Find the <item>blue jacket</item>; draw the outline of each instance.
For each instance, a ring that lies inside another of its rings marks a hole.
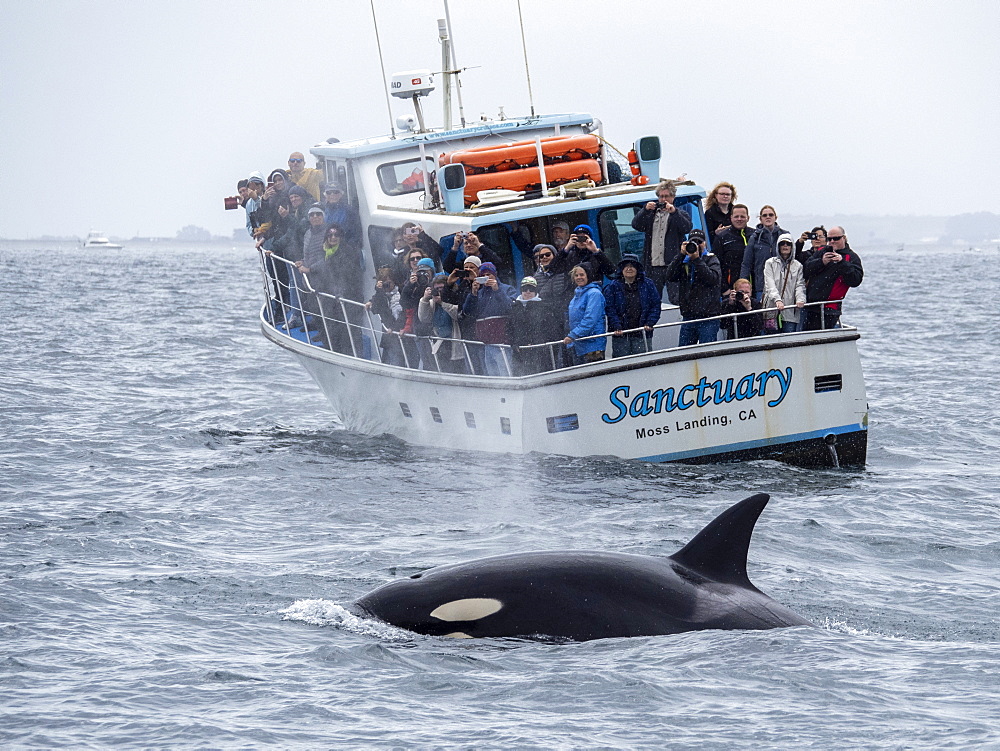
[[[603,288],[603,292],[606,302],[605,310],[608,322],[608,327],[612,332],[626,328],[624,324],[625,308],[625,282],[620,279],[616,279]],[[659,320],[661,312],[660,296],[657,294],[656,285],[640,271],[637,280],[639,291],[639,299],[641,310],[640,326],[654,326]]]
[[[476,295],[470,294],[466,297],[462,306],[462,312],[464,316],[479,319],[509,315],[513,301],[518,295],[517,290],[513,287],[498,281],[498,286],[496,292],[484,284],[480,287]]]
[[[568,309],[570,331],[568,336],[573,339],[606,333],[605,318],[605,299],[598,282],[592,282],[581,288],[577,287]],[[602,338],[571,344],[578,356],[605,349],[606,341]]]

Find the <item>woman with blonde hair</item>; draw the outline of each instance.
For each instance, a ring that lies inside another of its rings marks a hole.
[[[719,182],[709,193],[704,204],[708,235],[713,245],[716,237],[731,226],[730,218],[732,209],[737,200],[737,191],[731,182]]]

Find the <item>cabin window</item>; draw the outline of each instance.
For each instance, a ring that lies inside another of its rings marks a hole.
[[[642,258],[645,234],[632,228],[631,223],[642,206],[628,206],[602,210],[598,216],[598,230],[601,247],[611,262],[617,266],[622,254],[631,253]]]
[[[498,268],[500,281],[513,285],[522,278],[533,273],[535,267],[532,255],[533,246],[542,243],[551,244],[553,240],[552,227],[558,221],[565,221],[570,229],[582,223],[588,223],[587,213],[582,211],[545,217],[536,217],[480,227],[474,229],[481,241],[500,256],[502,266]],[[442,238],[442,241],[450,241],[450,238]]]
[[[369,225],[368,230],[368,244],[371,251],[375,270],[384,265],[393,265],[395,258],[393,253],[394,247],[392,240],[392,235],[395,228],[385,227],[373,225]]]
[[[605,209],[598,213],[598,230],[601,248],[612,262],[617,266],[622,254],[631,253],[643,260],[645,234],[633,229],[631,223],[635,216],[645,205],[645,201],[635,205]],[[704,228],[699,196],[677,198],[674,205],[687,212],[692,217],[693,228]]]
[[[491,225],[485,227],[477,228],[473,230],[483,244],[487,246],[500,259],[497,265],[498,277],[501,282],[512,285],[516,283],[518,277],[516,266],[523,266],[523,261],[519,260],[515,265],[512,239],[506,225]]]
[[[377,169],[378,180],[385,195],[394,196],[424,191],[424,176],[420,166],[420,158],[406,160],[382,164]],[[428,173],[433,172],[436,168],[433,160],[428,157],[425,161],[425,168]]]

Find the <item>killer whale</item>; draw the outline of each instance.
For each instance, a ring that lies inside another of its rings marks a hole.
[[[666,558],[629,554],[583,551],[546,551],[503,555],[435,568],[383,585],[353,602],[349,609],[359,615],[369,617],[421,634],[465,638],[494,637],[545,637],[577,641],[605,638],[660,635],[707,629],[763,629],[813,624],[758,590],[750,581],[745,570],[752,531],[770,496],[759,493],[735,504],[711,522],[678,552]]]

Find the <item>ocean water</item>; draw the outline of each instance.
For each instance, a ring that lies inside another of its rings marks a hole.
[[[0,745],[6,748],[202,747],[653,748],[781,747],[1000,748],[1000,540],[1000,437],[996,396],[999,369],[998,249],[861,248],[867,281],[848,296],[845,319],[858,325],[871,409],[869,465],[860,470],[805,470],[771,462],[702,466],[633,464],[549,456],[506,457],[431,450],[344,431],[304,371],[256,330],[261,283],[250,248],[168,245],[92,253],[56,244],[0,243],[2,337],[0,370]],[[767,631],[716,631],[560,645],[518,640],[467,641],[426,637],[352,617],[341,606],[379,584],[426,568],[509,551],[573,548],[670,555],[728,505],[759,490],[773,495],[751,543],[749,572],[756,585],[818,625]]]

